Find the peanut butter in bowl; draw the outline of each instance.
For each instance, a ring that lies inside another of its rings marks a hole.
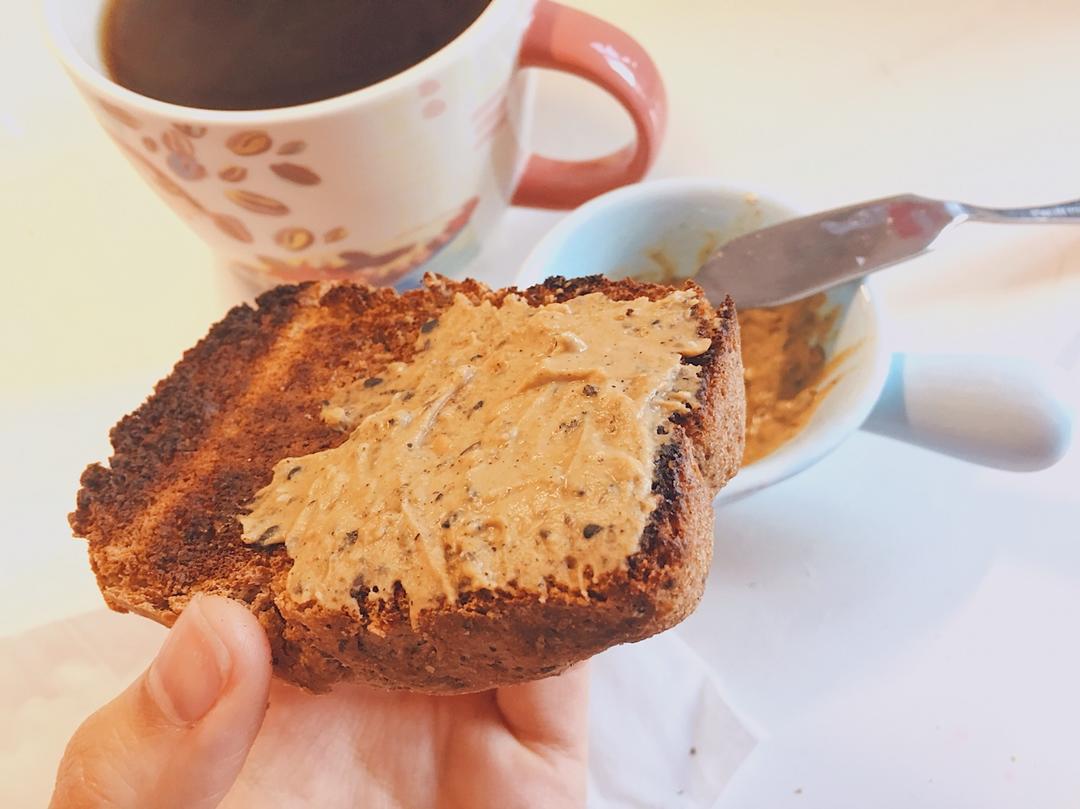
[[[827,346],[836,326],[840,309],[830,305],[824,292],[776,307],[739,310],[739,318],[747,404],[746,445],[743,458],[743,467],[759,461],[796,437],[810,421],[819,405],[840,378],[835,369],[850,352],[846,351],[829,360]],[[637,280],[674,284],[686,277],[679,270],[679,263],[663,246],[645,251],[650,269],[631,273]],[[722,235],[708,231],[698,252],[698,265],[702,264],[724,239]]]
[[[739,312],[747,406],[746,443],[742,465],[748,465],[768,455],[796,436],[810,420],[819,404],[839,378],[831,372],[838,360],[828,361],[825,347],[838,315],[837,308],[827,309],[826,294],[820,293],[811,297],[776,307],[755,309]]]

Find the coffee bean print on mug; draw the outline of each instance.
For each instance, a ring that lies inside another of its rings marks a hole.
[[[161,141],[164,146],[169,152],[181,154],[194,157],[195,151],[194,145],[188,137],[179,131],[167,130],[161,135]]]
[[[207,173],[205,167],[200,164],[194,156],[171,151],[166,159],[166,164],[174,174],[184,180],[195,181],[203,179]]]
[[[203,179],[207,174],[205,167],[196,159],[194,143],[184,134],[178,130],[166,130],[161,137],[161,141],[168,153],[165,159],[166,165],[175,176],[187,181],[197,181]]]
[[[446,111],[447,105],[444,100],[435,96],[442,88],[439,81],[433,79],[422,82],[418,88],[421,99],[426,99],[421,106],[421,115],[426,119],[432,119],[440,116]]]
[[[226,140],[226,147],[235,154],[242,157],[248,157],[258,155],[269,151],[273,144],[272,140],[266,132],[259,130],[248,130],[235,133]]]
[[[391,285],[420,268],[451,243],[470,222],[479,204],[479,197],[473,197],[463,202],[457,209],[447,213],[442,225],[425,242],[413,242],[382,250],[343,249],[335,255],[310,258],[308,254],[284,261],[279,258],[263,255],[258,256],[261,266],[243,265],[257,276],[267,274],[281,282],[294,282],[315,279],[349,279],[380,285]],[[285,227],[275,233],[275,241],[279,246],[294,252],[302,252],[315,243],[314,235],[305,228]],[[337,226],[325,232],[322,237],[323,243],[333,243],[344,240],[349,235],[345,226]]]
[[[321,179],[318,174],[308,167],[292,163],[279,163],[273,164],[269,167],[277,176],[287,181],[295,184],[307,186],[316,185],[320,183]]]
[[[218,172],[218,176],[222,181],[231,183],[240,182],[246,178],[248,173],[246,168],[239,166],[227,166]]]
[[[136,157],[166,195],[185,206],[188,214],[199,218],[233,244],[272,248],[259,256],[262,267],[251,269],[284,280],[349,278],[379,284],[391,284],[408,273],[415,272],[450,243],[471,218],[477,202],[471,199],[450,213],[423,238],[403,239],[396,245],[368,246],[354,243],[355,235],[344,225],[311,228],[293,224],[264,232],[252,216],[288,218],[304,208],[305,190],[325,184],[323,172],[304,158],[292,157],[310,151],[305,140],[289,139],[265,129],[244,129],[217,136],[204,126],[180,122],[166,122],[155,138],[141,132],[130,137],[142,154]],[[439,82],[424,83],[415,97],[419,115],[436,118],[448,110]],[[239,210],[220,212],[210,198],[205,200],[206,207],[185,190],[201,180],[200,186]],[[148,130],[149,123],[117,118],[123,126]],[[200,162],[212,156],[220,163],[207,166]],[[333,246],[328,254],[315,249],[320,245]],[[280,250],[276,258],[265,253]]]
[[[312,245],[315,240],[314,233],[304,228],[294,227],[280,229],[275,235],[275,242],[280,246],[291,251],[298,251],[303,250]]]
[[[205,126],[180,123],[173,123],[173,127],[180,132],[190,138],[197,139],[201,138],[208,132]]]
[[[299,154],[306,149],[306,143],[301,140],[294,140],[282,144],[277,151],[277,154],[283,156]]]
[[[219,214],[211,214],[211,219],[218,228],[227,235],[241,242],[248,243],[252,243],[254,240],[250,232],[244,224],[237,218],[231,215],[217,213]]]
[[[287,205],[271,197],[243,189],[230,189],[225,191],[226,197],[239,206],[255,213],[273,216],[280,216],[287,215],[290,211]]]

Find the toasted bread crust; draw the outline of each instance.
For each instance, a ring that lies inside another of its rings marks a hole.
[[[713,339],[709,352],[691,360],[702,367],[697,407],[678,419],[655,464],[654,489],[662,498],[626,568],[595,581],[587,597],[554,589],[544,601],[534,593],[480,591],[463,594],[458,603],[422,612],[417,630],[410,626],[405,593],[372,606],[361,600],[362,619],[290,600],[284,586],[291,562],[283,546],[260,548],[243,544],[236,515],[271,478],[273,465],[283,457],[303,455],[339,445],[346,436],[322,423],[317,414],[323,401],[355,379],[374,375],[392,360],[410,360],[420,326],[446,309],[457,292],[498,303],[512,290],[492,291],[475,282],[429,278],[427,288],[403,294],[344,283],[280,287],[260,297],[256,307],[236,307],[187,353],[145,404],[113,427],[110,466],[92,465],[85,470],[71,524],[77,536],[88,538],[90,560],[108,605],[171,625],[195,593],[216,593],[246,602],[268,632],[277,674],[311,690],[324,690],[340,679],[434,693],[473,691],[549,675],[616,643],[641,639],[677,623],[695,607],[703,589],[712,547],[711,497],[737,471],[742,456],[744,407],[738,328],[733,305],[700,312],[701,334]],[[555,278],[519,293],[534,306],[598,291],[616,300],[664,296],[669,287],[592,277],[570,280]]]

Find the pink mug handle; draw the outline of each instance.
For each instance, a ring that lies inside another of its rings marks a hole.
[[[555,209],[573,208],[602,193],[641,179],[655,160],[665,129],[667,113],[666,93],[656,66],[641,46],[624,32],[593,16],[548,0],[538,0],[531,25],[526,33],[519,58],[519,66],[553,69],[577,75],[599,86],[617,99],[632,117],[636,130],[636,142],[607,156],[585,161],[564,161],[531,154],[511,201],[515,205]]]

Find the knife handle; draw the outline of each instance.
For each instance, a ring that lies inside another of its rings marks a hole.
[[[863,428],[869,431],[981,465],[1011,471],[1034,471],[1047,468],[1062,458],[1070,445],[1073,416],[1060,394],[1051,371],[1027,361],[1005,357],[895,354],[883,393]]]
[[[969,221],[992,223],[1045,223],[1049,224],[1060,223],[1080,223],[1080,199],[1051,205],[1026,208],[1013,208],[1007,209],[989,208],[961,203],[956,204]]]

